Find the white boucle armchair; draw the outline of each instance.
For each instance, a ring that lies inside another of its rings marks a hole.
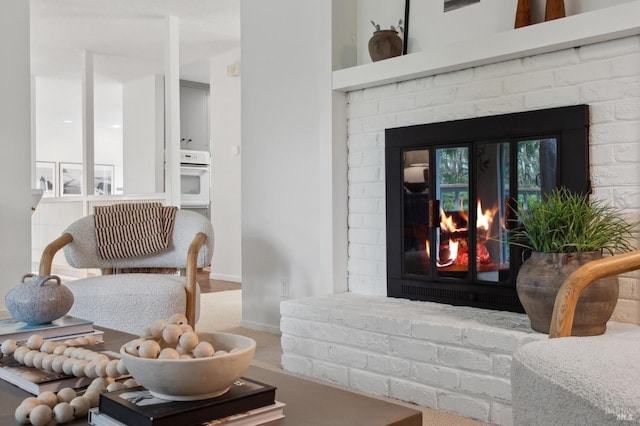
[[[93,215],[86,216],[72,223],[61,236],[46,247],[41,258],[39,275],[51,275],[51,263],[56,253],[63,247],[66,261],[74,268],[100,268],[103,275],[70,281],[65,284],[74,294],[74,303],[68,314],[90,320],[96,325],[140,335],[143,327],[150,324],[154,319],[165,319],[176,313],[184,313],[194,329],[199,316],[200,290],[196,280],[197,270],[210,265],[214,247],[214,236],[212,224],[206,217],[191,211],[177,210],[170,244],[166,250],[149,255],[120,259],[105,260],[99,256]],[[179,271],[180,275],[163,273],[145,273],[149,271],[172,270]],[[133,273],[119,273],[124,270]]]
[[[570,337],[576,303],[583,289],[599,278],[640,269],[640,251],[616,255],[587,263],[572,273],[562,285],[556,299],[549,335],[550,339],[525,344],[514,353],[511,370],[513,425],[595,425],[640,424],[640,369],[637,362],[640,351],[640,327],[633,324],[609,323],[606,333],[598,336],[580,337]]]

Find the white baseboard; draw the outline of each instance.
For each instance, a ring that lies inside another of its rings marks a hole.
[[[279,327],[268,325],[266,324],[253,322],[249,321],[241,320],[240,325],[241,327],[253,330],[265,332],[273,334],[281,335],[281,331],[280,331]]]
[[[230,275],[214,273],[210,273],[210,279],[226,281],[241,283],[242,281],[241,276],[234,275]]]

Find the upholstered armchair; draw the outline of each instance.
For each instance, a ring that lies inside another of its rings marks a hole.
[[[640,350],[640,327],[634,324],[609,322],[606,333],[598,336],[580,337],[570,337],[576,304],[581,293],[586,287],[599,278],[640,269],[640,250],[629,253],[615,255],[587,263],[572,273],[562,285],[556,298],[549,335],[550,339],[528,343],[519,348],[514,355],[511,370],[513,424],[518,425],[614,425],[640,423],[640,372],[637,361]]]
[[[102,275],[65,282],[74,295],[74,303],[69,315],[91,320],[97,325],[140,335],[144,326],[149,325],[154,319],[165,319],[176,313],[183,313],[194,328],[199,315],[200,290],[196,280],[197,270],[210,265],[214,247],[214,236],[212,224],[207,218],[191,211],[177,210],[168,248],[159,252],[141,256],[105,260],[98,252],[94,215],[85,216],[71,224],[61,236],[47,246],[42,254],[39,275],[50,275],[53,257],[62,248],[66,259],[73,268],[97,268],[102,271]]]

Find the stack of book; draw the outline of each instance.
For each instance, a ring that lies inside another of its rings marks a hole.
[[[91,335],[95,336],[98,341],[102,341],[103,332],[94,329],[92,321],[82,319],[71,316],[65,316],[46,324],[30,325],[14,318],[0,319],[0,342],[10,339],[16,340],[18,343],[26,341],[32,335],[36,334],[40,335],[47,340],[64,340]]]
[[[8,339],[13,339],[19,343],[24,342],[31,336],[35,334],[41,335],[46,340],[52,340],[63,341],[79,337],[94,336],[97,342],[102,342],[104,332],[93,329],[93,322],[70,316],[65,316],[48,324],[30,325],[12,318],[6,319],[0,319],[0,343]],[[0,361],[0,378],[21,388],[35,395],[48,391],[56,392],[65,387],[80,388],[89,385],[92,379],[85,378],[77,378],[66,374],[44,371],[18,363],[13,357],[3,357]]]
[[[264,424],[284,417],[284,404],[275,400],[275,387],[243,377],[233,383],[229,390],[223,395],[213,398],[191,401],[172,401],[156,398],[143,386],[100,394],[99,408],[89,411],[89,424],[96,426],[134,425],[141,426],[166,426],[183,425],[214,426],[219,425],[232,426],[250,426]]]
[[[55,393],[66,387],[77,389],[86,387],[91,384],[93,378],[83,377],[79,377],[51,371],[45,371],[32,367],[28,367],[19,363],[12,357],[3,357],[0,361],[0,379],[1,379],[37,396],[45,391],[51,391]],[[109,350],[98,351],[112,359],[120,358],[119,354]]]

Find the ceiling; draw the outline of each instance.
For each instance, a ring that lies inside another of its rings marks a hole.
[[[167,15],[178,17],[180,48],[179,54],[181,79],[203,82],[209,82],[208,58],[240,47],[240,0],[30,0],[31,10],[31,66],[33,75],[56,77],[80,77],[82,68],[82,55],[84,51],[94,53],[94,68],[96,75],[123,82],[155,73],[164,74],[164,44]]]

